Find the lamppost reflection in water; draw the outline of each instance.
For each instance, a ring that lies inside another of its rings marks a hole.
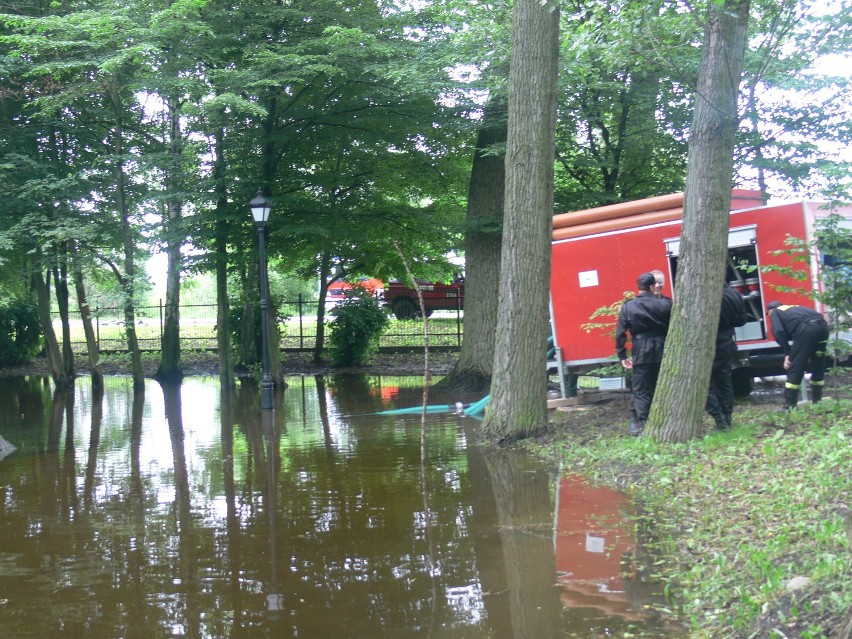
[[[284,619],[285,609],[285,599],[284,594],[280,592],[280,585],[278,569],[277,536],[277,501],[276,472],[278,464],[278,445],[275,430],[275,410],[261,410],[261,427],[266,449],[267,481],[267,501],[269,536],[269,557],[271,569],[270,591],[266,596],[266,614],[269,621],[277,625]]]

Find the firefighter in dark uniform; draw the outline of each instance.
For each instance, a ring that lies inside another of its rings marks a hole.
[[[717,429],[724,430],[731,428],[734,397],[732,378],[733,363],[737,350],[735,338],[735,328],[744,325],[747,320],[745,305],[741,294],[730,287],[727,282],[724,281],[714,360],[712,364],[710,381],[705,409],[714,419]]]
[[[672,304],[671,299],[654,296],[655,276],[649,273],[643,273],[637,280],[638,292],[637,296],[625,302],[620,309],[617,326],[615,346],[617,355],[623,367],[632,371],[632,397],[635,419],[631,418],[629,431],[631,435],[641,435],[648,416],[656,385],[662,359],[664,344],[670,320]],[[631,356],[627,355],[626,344],[629,332],[631,342]]]
[[[785,410],[791,410],[796,407],[803,377],[807,367],[811,372],[811,400],[815,403],[822,399],[827,356],[828,324],[820,312],[802,306],[784,305],[777,301],[772,301],[767,307],[771,322],[773,336],[785,353],[784,366],[786,371],[785,396]]]

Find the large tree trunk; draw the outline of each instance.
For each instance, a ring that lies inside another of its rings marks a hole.
[[[88,301],[82,269],[76,248],[73,244],[71,259],[73,276],[78,306],[84,331],[87,349],[87,355],[91,372],[92,386],[95,391],[103,390],[103,369],[99,361],[99,349],[92,321],[92,315]]]
[[[74,384],[68,376],[64,366],[58,340],[52,325],[50,292],[46,281],[40,270],[34,270],[31,279],[37,295],[38,308],[40,320],[42,325],[42,333],[45,340],[46,355],[51,367],[52,377],[56,385],[56,390],[63,392],[70,390]]]
[[[553,190],[559,21],[559,10],[550,3],[543,4],[536,0],[517,0],[513,10],[514,29],[509,84],[509,118],[506,161],[506,187],[498,317],[490,403],[483,425],[483,433],[492,440],[502,441],[529,436],[547,425],[546,393],[546,345],[549,326],[548,318]]]
[[[459,358],[450,374],[436,385],[436,389],[447,390],[486,391],[490,385],[494,353],[499,285],[501,238],[505,182],[505,157],[503,153],[495,153],[495,148],[505,144],[507,136],[507,114],[505,98],[494,98],[485,106],[482,126],[478,135],[471,173],[467,210],[467,225],[465,237],[465,304],[464,333]]]
[[[179,107],[173,100],[167,100],[166,104],[169,118],[169,150],[170,164],[166,171],[166,214],[164,220],[167,260],[166,295],[164,311],[163,333],[161,339],[161,361],[155,378],[162,384],[179,384],[182,380],[179,308],[180,298],[180,277],[182,262],[181,248],[182,234],[180,227],[182,205],[177,194],[181,189],[180,169],[182,142],[179,118]]]
[[[658,385],[646,432],[660,441],[683,442],[696,437],[702,423],[721,304],[721,284],[725,270],[735,135],[738,123],[737,98],[746,40],[749,6],[749,0],[725,0],[724,5],[709,4],[689,152],[680,257],[678,264],[675,301]]]

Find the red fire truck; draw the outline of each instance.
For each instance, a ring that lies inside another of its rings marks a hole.
[[[682,220],[683,194],[679,193],[553,216],[551,293],[553,332],[565,371],[580,374],[614,363],[614,317],[609,318],[612,330],[588,327],[596,310],[613,305],[635,289],[638,275],[653,270],[661,270],[668,277],[665,294],[676,297],[676,279]],[[793,264],[790,254],[774,254],[788,248],[784,241],[790,236],[812,241],[815,221],[834,212],[852,220],[852,206],[828,206],[822,202],[801,201],[763,206],[759,191],[738,190],[732,192],[728,240],[729,254],[727,277],[730,284],[744,296],[750,320],[736,332],[739,353],[734,374],[735,392],[741,396],[750,393],[754,377],[782,374],[782,356],[769,331],[765,306],[773,300],[825,310],[807,295],[818,283],[817,276],[822,255],[812,255],[808,266],[810,276],[806,282],[798,282],[773,270],[762,270],[761,266],[772,265],[802,268],[801,264]],[[799,292],[781,292],[777,287],[797,287]]]
[[[454,281],[448,284],[417,280],[422,297],[427,318],[436,310],[458,311],[464,308],[464,282],[462,277],[456,277]],[[405,284],[393,280],[385,288],[382,296],[385,304],[399,320],[408,320],[420,316],[419,298],[416,290]]]

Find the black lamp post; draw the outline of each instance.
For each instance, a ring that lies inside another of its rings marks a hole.
[[[267,261],[265,247],[265,232],[271,209],[271,204],[264,196],[260,188],[255,197],[249,203],[249,207],[258,230],[259,248],[260,296],[262,339],[262,357],[263,375],[261,383],[261,409],[268,410],[273,409],[273,391],[274,385],[270,373],[268,322],[268,298]]]

